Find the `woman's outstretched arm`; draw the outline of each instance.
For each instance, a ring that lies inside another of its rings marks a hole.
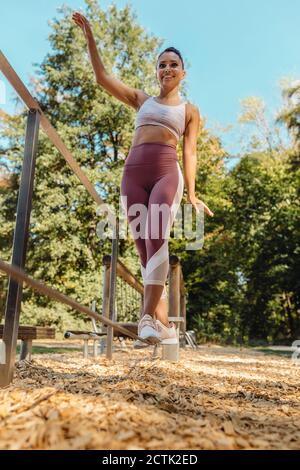
[[[197,198],[195,192],[195,185],[197,166],[197,139],[201,120],[199,111],[196,106],[192,105],[191,117],[184,134],[183,149],[183,156],[184,176],[187,193],[188,202],[191,203],[197,212],[203,207],[205,213],[212,217],[213,213],[204,202]]]
[[[75,12],[72,16],[73,21],[81,28],[86,38],[90,57],[97,83],[113,96],[119,100],[137,110],[148,95],[141,90],[130,87],[114,77],[107,72],[99,54],[90,24],[86,17],[79,12]]]

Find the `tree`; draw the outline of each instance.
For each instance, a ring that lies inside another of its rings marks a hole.
[[[296,168],[299,167],[300,155],[300,81],[298,80],[296,81],[290,82],[283,84],[282,94],[284,101],[284,105],[282,110],[278,117],[278,121],[285,123],[292,137],[293,141],[293,150],[291,153],[291,162]]]
[[[241,140],[243,152],[246,153],[253,152],[260,152],[272,154],[273,152],[284,148],[282,133],[282,129],[279,125],[279,121],[272,119],[268,116],[268,111],[265,103],[261,98],[252,96],[241,100],[241,112],[238,121],[243,131]],[[247,133],[245,130],[247,127]]]
[[[134,111],[119,102],[96,84],[83,35],[71,20],[71,8],[64,6],[61,10],[62,17],[52,21],[52,32],[49,38],[52,49],[37,70],[37,77],[32,79],[32,88],[42,108],[75,158],[99,192],[103,200],[118,209],[121,172],[125,157],[130,145],[134,126]],[[86,305],[94,298],[101,303],[102,256],[111,250],[110,240],[99,240],[96,234],[97,217],[95,204],[61,156],[53,147],[46,136],[41,131],[37,160],[34,194],[26,269],[33,276],[43,280]],[[155,74],[156,59],[161,40],[145,32],[138,22],[129,5],[119,11],[114,3],[104,12],[95,0],[86,0],[86,14],[90,21],[105,65],[110,72],[115,74],[129,85],[145,89],[148,93],[154,93],[157,86]],[[0,245],[3,258],[9,259],[11,247],[18,187],[21,169],[25,130],[26,111],[24,109],[18,116],[1,116],[3,144],[1,151],[1,164],[6,167],[14,183],[10,191],[1,191],[0,224]],[[57,307],[46,298],[25,289],[23,299],[23,311],[29,314],[36,308],[40,316],[37,321],[42,323],[43,309],[51,310],[57,324],[62,324],[61,318],[56,315]],[[126,263],[130,258],[130,268],[138,269],[137,256],[133,257],[134,249],[132,241],[122,240],[121,254]]]
[[[289,170],[289,152],[285,154],[278,154],[275,158],[267,154],[252,154],[243,158],[238,166],[231,172],[231,180],[227,186],[228,194],[232,202],[232,210],[229,217],[233,238],[236,262],[243,276],[244,282],[244,296],[241,306],[241,319],[242,337],[247,338],[259,338],[271,341],[278,340],[290,342],[299,330],[299,283],[297,275],[297,265],[299,261],[299,217],[300,209],[297,191],[297,178]]]

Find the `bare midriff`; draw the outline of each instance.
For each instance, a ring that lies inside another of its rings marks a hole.
[[[157,125],[143,125],[145,126],[138,127],[135,132],[132,144],[132,146],[141,144],[145,143],[158,142],[164,144],[172,145],[176,147],[178,142],[175,136],[169,131],[165,128],[161,126]]]

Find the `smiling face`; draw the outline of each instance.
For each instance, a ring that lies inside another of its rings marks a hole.
[[[183,65],[181,60],[179,56],[174,52],[164,52],[159,58],[158,60],[156,72],[160,85],[164,88],[173,88],[180,85],[181,80],[183,80],[186,74],[185,70],[183,69]]]

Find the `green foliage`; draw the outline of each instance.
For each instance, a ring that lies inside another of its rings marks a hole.
[[[299,265],[299,220],[300,212],[297,173],[290,173],[290,161],[287,155],[281,154],[274,157],[263,155],[254,155],[245,157],[232,173],[232,183],[229,187],[229,195],[233,203],[233,210],[230,219],[233,234],[236,260],[246,281],[241,318],[246,334],[251,338],[255,337],[276,340],[280,338],[289,341],[296,335],[300,333],[299,310],[299,283],[297,273],[297,265]],[[289,307],[284,300],[287,295],[290,300]]]
[[[206,158],[200,161],[197,178],[203,185],[199,191],[199,196],[209,194],[209,205],[215,213],[214,219],[208,220],[205,226],[205,244],[199,252],[188,252],[183,256],[185,277],[189,294],[190,327],[194,328],[202,341],[237,342],[279,342],[289,344],[300,335],[299,261],[300,217],[299,192],[299,166],[294,165],[294,159],[298,146],[298,141],[290,148],[267,146],[265,138],[266,122],[263,116],[264,109],[258,101],[248,100],[244,105],[244,121],[255,121],[257,126],[262,125],[262,143],[257,147],[265,149],[260,151],[253,150],[242,157],[238,165],[228,174],[218,167],[219,172],[207,167]],[[295,106],[295,115],[299,109]],[[208,161],[213,161],[208,154]],[[207,176],[203,178],[203,170]]]
[[[48,326],[56,328],[56,332],[63,332],[69,329],[75,329],[92,331],[92,325],[90,320],[85,316],[75,318],[75,317],[71,315],[71,309],[59,303],[51,303],[49,302],[47,307],[40,307],[31,301],[27,301],[22,306],[22,311],[20,321],[21,324],[25,325]]]

